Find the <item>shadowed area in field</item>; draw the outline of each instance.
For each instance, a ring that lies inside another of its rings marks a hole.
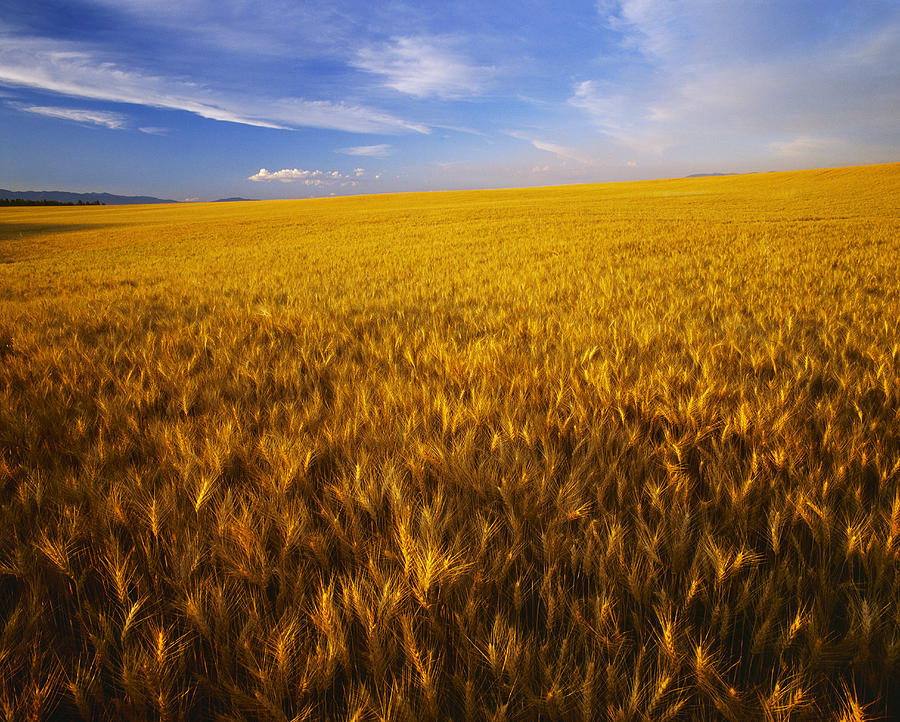
[[[94,230],[112,227],[119,224],[103,223],[18,223],[0,222],[0,241],[15,240],[50,234],[65,233]],[[0,246],[0,260],[4,255],[4,247]]]
[[[43,257],[58,251],[60,243],[53,243],[53,237],[62,234],[71,234],[81,232],[90,232],[113,227],[120,224],[110,223],[34,223],[0,222],[0,264],[10,264]]]

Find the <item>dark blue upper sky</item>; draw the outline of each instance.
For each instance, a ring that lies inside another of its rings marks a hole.
[[[894,0],[734,0],[669,0],[389,2],[382,3],[269,0],[0,0],[0,188],[93,190],[208,199],[224,196],[283,197],[406,190],[536,185],[682,175],[695,172],[768,170],[900,160],[900,5]]]

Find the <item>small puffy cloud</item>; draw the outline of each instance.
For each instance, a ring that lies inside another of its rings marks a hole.
[[[380,158],[386,157],[392,153],[392,147],[390,144],[378,144],[374,145],[357,146],[341,148],[336,151],[339,153],[354,156],[379,157]]]
[[[450,47],[451,43],[446,39],[434,37],[395,37],[390,43],[377,47],[369,47],[361,50],[353,64],[357,68],[385,77],[385,85],[400,92],[417,97],[435,96],[446,99],[455,99],[479,95],[484,90],[494,73],[494,68],[475,65]]]
[[[126,127],[127,120],[126,116],[114,112],[47,106],[42,106],[22,104],[14,104],[14,107],[21,111],[53,118],[68,120],[87,125],[92,125],[112,129],[122,129]]]
[[[142,133],[153,135],[167,135],[169,128],[148,126],[149,127],[139,127],[138,130]]]
[[[627,167],[631,167],[631,168],[639,166],[638,165],[638,163],[634,161],[627,161],[626,164]]]
[[[362,168],[355,168],[353,172],[356,177],[361,177],[365,172],[366,171]]]
[[[284,183],[298,183],[309,186],[327,186],[331,185],[352,186],[358,183],[353,177],[344,175],[337,171],[308,170],[295,168],[270,171],[262,167],[258,172],[248,177],[249,181],[261,182],[278,181]]]

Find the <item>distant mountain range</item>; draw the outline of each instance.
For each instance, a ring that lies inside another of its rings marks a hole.
[[[178,201],[146,196],[125,196],[106,193],[77,193],[58,191],[14,191],[0,188],[0,198],[13,199],[20,199],[28,201],[38,201],[45,200],[63,203],[94,203],[99,202],[108,205],[137,204],[174,203]]]
[[[107,193],[77,193],[58,191],[14,191],[6,189],[0,189],[0,199],[21,199],[27,201],[52,201],[62,203],[98,203],[108,205],[141,204],[176,203],[180,201],[149,196],[126,196]],[[215,202],[243,202],[257,200],[241,197],[218,198]]]

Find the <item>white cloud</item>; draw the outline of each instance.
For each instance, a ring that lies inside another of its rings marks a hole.
[[[119,113],[104,111],[80,109],[51,106],[40,106],[15,103],[11,106],[21,111],[53,118],[68,120],[88,125],[93,125],[111,129],[122,129],[126,127],[127,117]]]
[[[573,106],[581,108],[587,111],[598,126],[609,132],[620,130],[625,125],[631,123],[629,119],[634,117],[634,101],[626,97],[623,93],[602,88],[596,81],[586,80],[575,85],[573,97],[569,101]]]
[[[654,155],[660,155],[679,142],[680,132],[670,130],[665,124],[652,122],[666,112],[652,105],[653,96],[636,93],[630,97],[618,91],[604,89],[601,85],[593,81],[584,81],[576,85],[570,104],[585,111],[599,130],[629,150]]]
[[[388,44],[377,47],[370,47],[361,49],[352,65],[368,72],[385,76],[385,85],[405,94],[421,97],[435,96],[446,99],[456,99],[476,96],[484,91],[494,72],[494,68],[475,65],[449,47],[450,43],[446,39],[419,37],[396,37]]]
[[[432,123],[430,127],[434,128],[441,129],[463,134],[471,135],[484,138],[489,138],[491,134],[468,127],[436,123]],[[443,137],[450,137],[446,135]]]
[[[626,47],[648,56],[689,67],[698,62],[725,61],[756,55],[761,57],[775,55],[799,41],[801,36],[812,31],[809,27],[799,30],[795,24],[797,16],[801,16],[805,0],[780,0],[776,2],[724,2],[718,0],[603,0],[598,5],[599,16],[612,28],[623,33]]]
[[[515,131],[506,131],[505,134],[509,136],[529,143],[535,148],[542,151],[551,153],[565,160],[572,160],[584,164],[589,163],[589,160],[576,151],[564,146],[532,137],[526,133]]]
[[[148,126],[146,127],[139,127],[138,130],[142,133],[153,135],[165,135],[169,132],[169,128],[161,127]]]
[[[580,163],[585,163],[588,161],[575,151],[566,147],[553,143],[533,139],[529,142],[536,148],[556,155],[561,158],[576,161]]]
[[[263,182],[278,181],[284,183],[298,183],[308,186],[330,186],[337,185],[345,187],[358,185],[354,177],[344,175],[337,171],[306,170],[297,168],[274,171],[269,171],[265,168],[261,168],[258,172],[248,177],[250,181]]]
[[[366,107],[338,102],[292,98],[273,99],[220,93],[196,83],[173,80],[122,67],[75,44],[41,38],[16,36],[10,33],[0,33],[0,85],[34,88],[73,97],[185,111],[205,118],[267,128],[286,129],[313,127],[361,133],[429,132],[426,127]]]
[[[362,168],[355,168],[353,172],[354,176],[359,177],[360,177],[365,174],[365,170]]]
[[[897,116],[900,98],[900,12],[884,12],[882,21],[838,36],[823,18],[820,26],[797,28],[796,18],[809,14],[809,7],[796,0],[773,3],[725,3],[714,0],[600,0],[596,8],[609,27],[621,34],[623,51],[641,56],[622,77],[576,82],[569,104],[585,111],[599,130],[627,150],[658,156],[696,156],[699,148],[712,154],[763,156],[765,151],[800,162],[854,161],[853,148],[883,156],[886,148],[896,148]],[[880,142],[882,152],[872,151]]]
[[[316,0],[266,0],[257,4],[243,0],[87,0],[92,4],[104,6],[117,15],[124,14],[130,24],[139,24],[151,32],[163,30],[169,37],[187,37],[192,45],[201,44],[211,49],[239,53],[252,53],[254,57],[320,57],[331,48],[345,46],[348,41],[348,26],[352,27],[353,17],[338,4]]]
[[[838,147],[841,143],[837,139],[829,138],[806,136],[799,136],[790,140],[774,141],[768,144],[769,147],[776,155],[788,157],[801,157],[818,154],[822,152]]]
[[[377,157],[381,158],[389,156],[393,150],[391,144],[375,144],[377,145],[358,146],[341,148],[337,150],[338,153],[355,156]]]

